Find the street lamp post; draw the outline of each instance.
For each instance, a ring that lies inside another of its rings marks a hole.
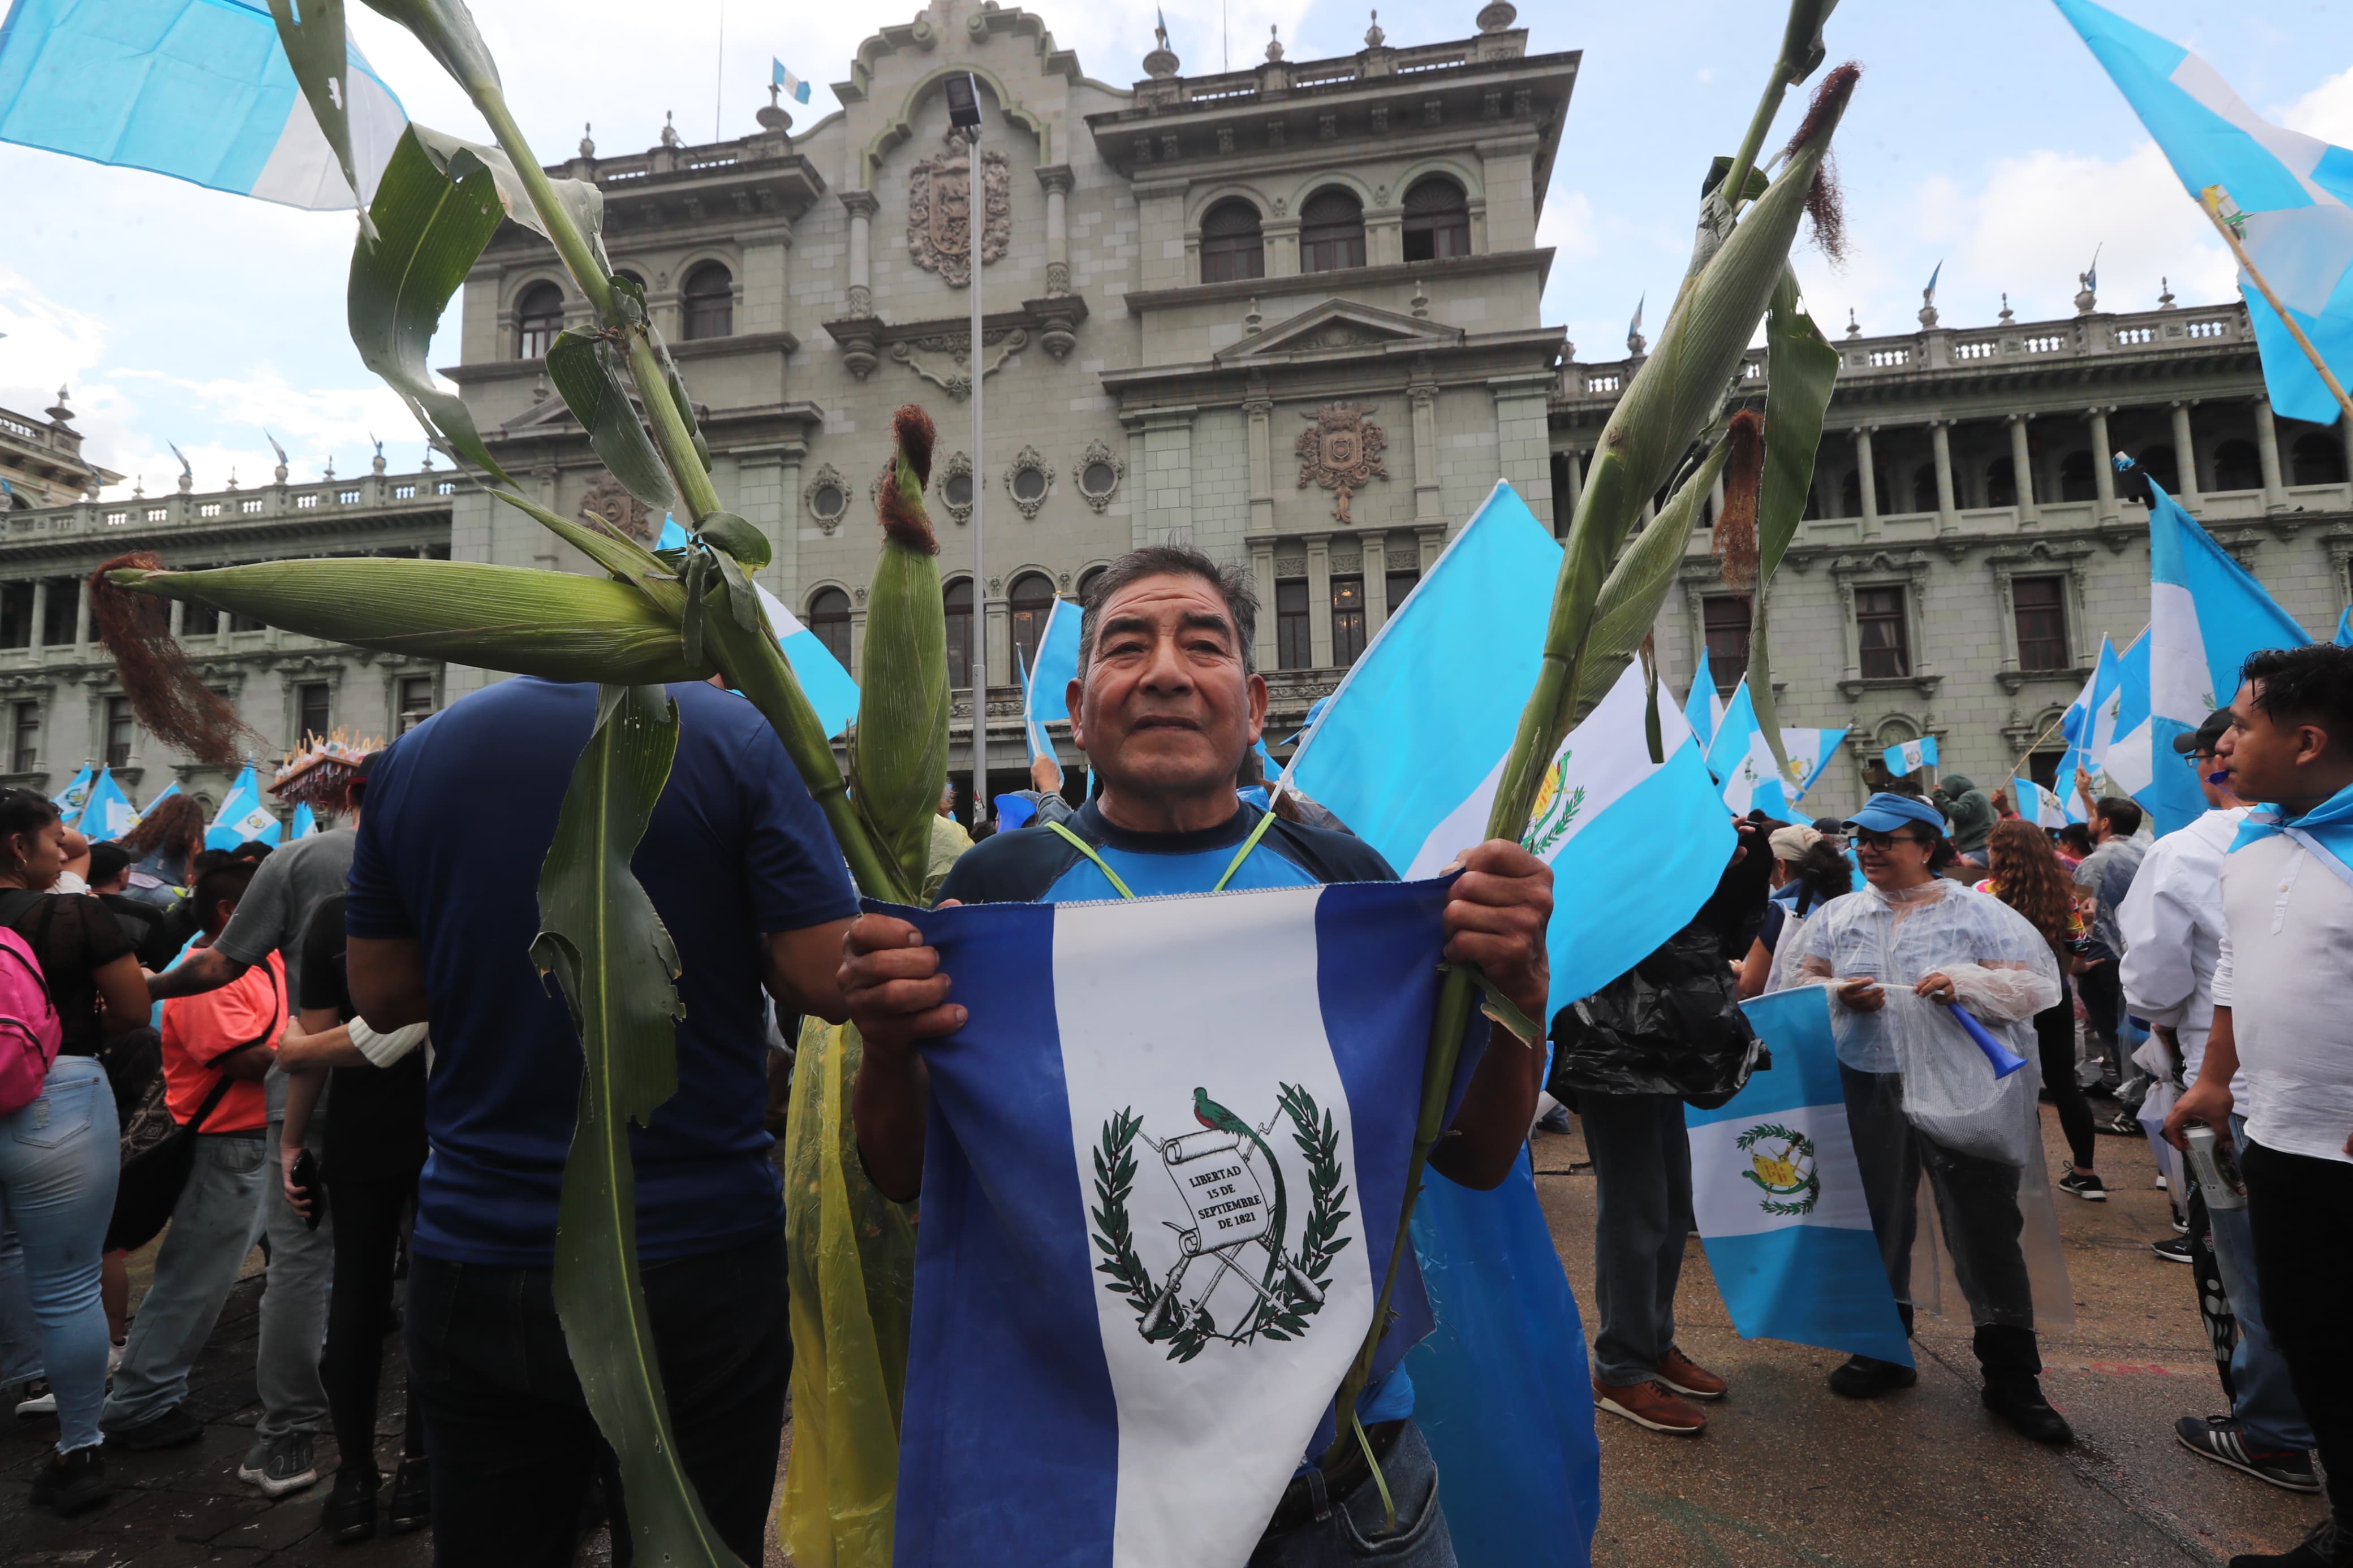
[[[971,457],[973,565],[972,618],[974,665],[970,677],[972,691],[972,761],[975,826],[979,826],[988,808],[987,711],[988,642],[986,612],[985,514],[987,488],[983,440],[983,339],[982,236],[986,209],[980,112],[976,79],[968,72],[944,79],[944,87],[952,125],[962,130],[968,142],[969,165],[966,207],[970,305],[970,342],[967,365],[971,415]]]

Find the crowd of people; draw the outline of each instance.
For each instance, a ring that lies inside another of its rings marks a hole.
[[[28,973],[58,1020],[53,1063],[18,1097],[0,1072],[0,1372],[59,1433],[34,1499],[69,1513],[106,1497],[103,1453],[197,1442],[188,1377],[255,1246],[267,1255],[257,1355],[261,1415],[238,1475],[273,1498],[315,1482],[314,1436],[330,1426],[340,1458],[324,1519],[338,1542],[431,1524],[441,1562],[565,1563],[599,1511],[627,1563],[626,1501],[567,1350],[554,1287],[558,1217],[582,1068],[572,1017],[531,963],[541,867],[597,704],[594,689],[518,678],[467,697],[375,756],[343,752],[303,774],[338,826],[280,848],[207,849],[195,803],[169,798],[121,843],[82,844],[40,795],[0,789],[0,1013]],[[1898,779],[1846,818],[1741,821],[1733,862],[1689,925],[1630,973],[1552,1019],[1553,1050],[1482,1056],[1432,1163],[1472,1188],[1504,1179],[1548,1090],[1580,1123],[1597,1179],[1594,1405],[1655,1432],[1697,1436],[1728,1385],[1678,1346],[1673,1309],[1694,1202],[1683,1104],[1722,1105],[1764,1062],[1740,1001],[1802,986],[1823,988],[1871,1228],[1906,1332],[1949,1257],[1992,1415],[2034,1440],[2073,1440],[2042,1390],[2038,1333],[2064,1283],[2053,1200],[2106,1201],[2099,1134],[2163,1130],[2181,1234],[2159,1254],[2194,1266],[2231,1408],[2177,1424],[2191,1451],[2277,1487],[2353,1504],[2353,1401],[2342,1352],[2353,1249],[2353,1025],[2336,991],[2353,973],[2353,651],[2313,647],[2257,655],[2234,700],[2177,746],[2213,809],[2160,839],[2131,800],[2091,797],[2084,831],[2044,832],[1957,775],[1931,791]],[[865,1044],[852,1109],[864,1171],[892,1199],[919,1195],[928,1103],[922,1049],[966,1020],[915,928],[860,906],[821,815],[758,712],[711,684],[670,687],[681,720],[676,758],[632,865],[680,954],[677,1096],[631,1135],[644,1300],[679,1456],[715,1532],[746,1562],[763,1551],[792,1365],[769,1054],[809,1018],[857,1024]],[[1052,901],[1392,878],[1383,859],[1313,805],[1266,788],[1252,754],[1267,696],[1250,663],[1255,602],[1241,578],[1186,548],[1137,550],[1090,583],[1072,728],[1092,769],[1090,799],[1066,801],[1049,761],[997,831],[968,838],[942,808],[931,889],[942,901]],[[1338,1563],[1394,1529],[1405,1568],[1451,1565],[1433,1464],[1401,1369],[1364,1391],[1365,1463],[1303,1461],[1251,1563]],[[1476,965],[1527,1016],[1544,1016],[1551,871],[1518,844],[1467,848],[1445,912],[1448,957]],[[375,1443],[380,1372],[396,1307],[410,1399],[387,1489]],[[1957,1074],[1953,1008],[2027,1064],[1990,1090]],[[1914,1384],[1912,1365],[1856,1354],[1829,1374],[1837,1395],[1880,1399]],[[2353,1541],[2325,1520],[2302,1548],[2233,1565],[2353,1563]],[[153,1286],[127,1324],[122,1256],[162,1229]],[[2037,1104],[2048,1098],[2070,1158],[2047,1169]],[[472,809],[482,778],[501,781],[501,812]]]

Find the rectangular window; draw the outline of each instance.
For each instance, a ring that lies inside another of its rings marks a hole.
[[[1349,667],[1363,651],[1366,637],[1364,584],[1361,575],[1331,579],[1333,657],[1335,667]]]
[[[1728,697],[1745,673],[1749,653],[1752,616],[1750,600],[1743,595],[1715,595],[1703,600],[1703,628],[1710,671],[1719,694]]]
[[[12,771],[20,773],[32,772],[38,764],[41,706],[37,701],[21,701],[14,704],[13,720]]]
[[[433,678],[427,676],[402,678],[399,689],[399,710],[397,718],[397,733],[406,733],[436,711]]]
[[[2020,668],[2026,671],[2061,671],[2071,666],[2061,576],[2015,577],[2011,584]]]
[[[1894,679],[1908,677],[1911,672],[1905,589],[1900,586],[1858,588],[1855,600],[1862,676],[1866,679]]]
[[[1304,669],[1312,667],[1308,583],[1303,579],[1288,579],[1276,583],[1276,624],[1278,645],[1278,668],[1285,669]]]
[[[331,688],[327,682],[303,683],[297,688],[298,710],[297,717],[297,734],[327,737],[331,731]]]
[[[0,647],[21,648],[32,646],[34,634],[32,613],[35,584],[28,581],[0,583]]]
[[[135,719],[129,698],[115,695],[106,700],[106,765],[111,768],[121,768],[129,765],[135,740]]]
[[[76,640],[77,616],[83,583],[77,577],[50,578],[44,607],[42,639],[44,646],[68,646]]]
[[[1399,611],[1420,579],[1420,573],[1417,570],[1390,570],[1386,574],[1386,595],[1387,614],[1393,616]]]

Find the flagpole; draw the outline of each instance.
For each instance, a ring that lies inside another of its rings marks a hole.
[[[2260,292],[2292,335],[2345,414],[2348,431],[2353,431],[2353,400],[2299,324],[2253,261],[2232,221],[2221,215],[2221,204],[2230,199],[2226,189],[2219,184],[2206,187],[2200,195],[2199,203],[2242,267],[2254,281]]]
[[[2064,721],[2067,710],[2063,709],[2060,714],[2052,720],[2049,725],[2029,743],[2010,770],[2010,777],[2014,779],[2020,776],[2020,771],[2026,763],[2042,741],[2045,739]]]
[[[980,127],[976,122],[969,128],[969,168],[966,208],[970,300],[970,342],[968,370],[971,405],[972,528],[974,560],[972,606],[976,665],[972,673],[972,762],[975,795],[974,817],[976,826],[982,821],[989,807],[987,741],[988,640],[987,618],[984,522],[987,489],[983,441],[984,319],[982,236],[986,202]]]

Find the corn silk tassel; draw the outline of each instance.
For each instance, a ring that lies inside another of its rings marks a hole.
[[[1537,784],[1573,722],[1586,647],[1610,566],[1641,508],[1670,477],[1695,437],[1715,420],[1781,276],[1833,133],[1861,72],[1850,63],[1827,76],[1777,178],[1685,285],[1653,351],[1622,396],[1603,430],[1566,542],[1538,673],[1492,805],[1486,837],[1517,841],[1525,836]],[[1387,1328],[1398,1266],[1411,1246],[1409,1221],[1430,1152],[1443,1132],[1444,1109],[1474,1003],[1476,978],[1460,966],[1448,974],[1437,1005],[1403,1205],[1389,1261],[1366,1339],[1337,1391],[1335,1439],[1322,1459],[1327,1470],[1364,1446],[1356,1409]]]

